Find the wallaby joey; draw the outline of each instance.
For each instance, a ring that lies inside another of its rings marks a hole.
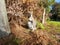
[[[33,17],[33,14],[31,12],[28,20],[28,25],[29,29],[33,30],[32,31],[36,30],[36,22]]]

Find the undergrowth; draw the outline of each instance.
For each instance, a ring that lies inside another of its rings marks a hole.
[[[45,28],[43,24],[38,21],[37,22],[37,29],[41,29],[44,30]]]

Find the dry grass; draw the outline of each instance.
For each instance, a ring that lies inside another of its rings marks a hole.
[[[25,15],[24,12],[25,9],[28,10],[29,12],[30,8],[34,9],[35,8],[37,10],[37,6],[35,4],[37,4],[37,2],[35,2],[35,0],[33,1],[34,3],[30,2],[25,3],[24,5],[23,3],[22,0],[6,0],[7,1],[6,4],[7,4],[7,13],[8,13],[8,19],[9,19],[10,27],[11,28],[11,31],[13,35],[15,35],[15,37],[14,38],[18,38],[19,42],[18,45],[59,45],[57,44],[56,40],[52,39],[50,36],[46,31],[43,31],[39,29],[39,30],[36,30],[37,31],[31,32],[30,30],[24,27],[21,26],[25,23],[25,18],[23,18],[23,15]],[[14,44],[10,44],[10,43],[6,45],[15,45],[15,43]],[[27,7],[28,4],[31,4]],[[24,19],[22,20],[22,18]],[[14,40],[17,41],[17,40]],[[32,4],[33,4],[33,5]],[[32,5],[32,6],[31,6]],[[35,6],[34,5],[35,5]],[[36,6],[36,7],[35,7]],[[38,11],[39,12],[39,11]],[[37,13],[37,12],[36,12]],[[40,14],[40,13],[39,13]],[[21,23],[22,23],[22,24]]]
[[[13,34],[15,34],[16,38],[20,39],[20,43],[18,44],[23,45],[57,45],[57,44],[56,40],[52,39],[49,34],[45,31],[39,30],[37,30],[33,32],[31,32],[21,26],[20,26],[16,23],[14,23],[11,28]]]

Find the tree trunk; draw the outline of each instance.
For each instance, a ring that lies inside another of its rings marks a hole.
[[[45,19],[46,9],[44,8],[43,16],[42,23],[43,25],[45,23]]]
[[[0,0],[0,38],[6,36],[8,36],[10,34],[10,30],[8,22],[7,13],[6,11],[5,0]]]

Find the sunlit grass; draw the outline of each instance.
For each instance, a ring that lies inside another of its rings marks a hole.
[[[37,22],[37,28],[44,30],[44,28],[45,28],[43,24],[38,21]]]
[[[47,23],[51,25],[60,27],[60,22],[54,21],[47,21]]]
[[[47,21],[47,25],[49,26],[45,27],[46,29],[46,30],[50,31],[54,30],[56,32],[60,32],[60,22],[54,21]]]

